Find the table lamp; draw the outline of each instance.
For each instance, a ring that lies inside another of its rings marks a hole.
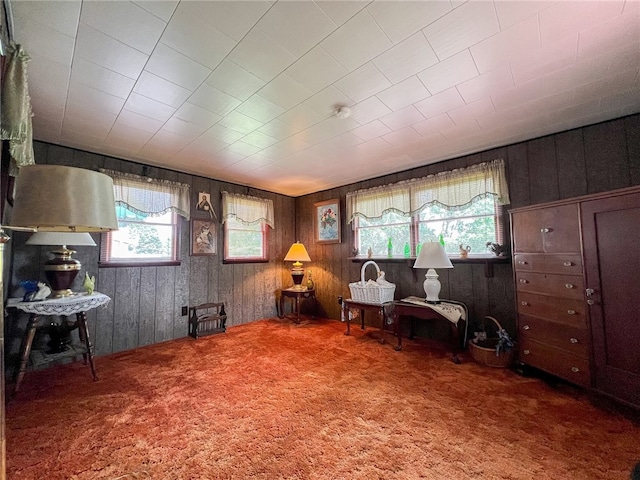
[[[49,252],[55,257],[44,263],[44,272],[48,282],[51,287],[52,292],[49,298],[54,298],[70,296],[74,294],[71,287],[81,268],[81,262],[71,257],[76,251],[68,248],[67,245],[82,246],[97,246],[89,233],[41,232],[36,232],[27,240],[26,244],[33,245],[61,246],[59,248]]]
[[[422,246],[419,254],[414,264],[413,268],[428,268],[423,285],[426,295],[426,302],[435,304],[440,303],[439,296],[441,285],[438,279],[438,275],[435,270],[438,268],[454,268],[448,257],[442,245],[438,242],[425,242]]]
[[[302,289],[302,282],[304,275],[304,271],[302,262],[310,262],[311,260],[303,244],[299,242],[295,242],[290,248],[283,261],[292,261],[294,262],[291,269],[291,273],[295,289]]]

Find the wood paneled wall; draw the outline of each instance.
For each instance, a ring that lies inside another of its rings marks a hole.
[[[228,315],[227,326],[233,326],[276,315],[276,296],[279,290],[290,282],[290,273],[282,260],[294,238],[294,217],[289,213],[295,210],[295,198],[233,184],[148,166],[144,171],[149,177],[177,181],[191,185],[192,207],[197,203],[197,194],[201,191],[209,192],[217,215],[221,215],[220,199],[222,190],[273,199],[277,229],[272,231],[269,240],[271,259],[268,263],[252,264],[223,264],[221,252],[214,256],[189,256],[190,234],[189,222],[181,218],[180,247],[181,266],[151,266],[120,268],[98,268],[101,234],[91,234],[99,247],[78,247],[74,257],[81,261],[83,268],[72,289],[81,291],[84,272],[97,276],[96,290],[109,295],[112,299],[107,307],[90,311],[88,315],[90,333],[98,356],[186,336],[188,332],[188,317],[181,315],[181,307],[212,301],[224,301]],[[96,170],[104,168],[141,175],[143,166],[139,164],[40,142],[34,142],[36,163],[66,165]],[[42,264],[49,258],[49,248],[24,245],[30,234],[15,232],[12,236],[12,267],[10,277],[9,296],[20,295],[19,280],[34,279],[45,280]],[[16,357],[27,320],[26,315],[12,314],[7,320],[7,351],[11,354],[9,362]],[[222,231],[219,225],[218,237],[218,253],[223,251]],[[192,215],[203,215],[192,210]]]
[[[298,237],[308,249],[312,262],[308,268],[312,270],[319,300],[326,317],[339,318],[338,296],[350,297],[348,284],[359,279],[361,263],[347,260],[353,247],[352,231],[345,217],[345,198],[347,192],[423,176],[501,158],[506,161],[511,201],[507,209],[616,189],[640,184],[640,114],[627,117],[478,153],[297,198],[296,205]],[[494,277],[485,277],[483,264],[455,264],[453,269],[439,271],[442,288],[440,297],[463,301],[468,305],[471,319],[477,320],[489,315],[496,317],[509,332],[515,335],[515,307],[511,264],[498,264],[494,266]],[[321,245],[313,243],[313,203],[340,197],[342,214],[342,244]],[[424,294],[422,285],[424,271],[416,276],[407,264],[381,261],[379,265],[386,273],[386,279],[396,284],[396,298]],[[509,239],[510,229],[507,223],[504,230]],[[446,334],[446,328],[436,334]],[[373,273],[369,272],[368,278],[373,278]]]

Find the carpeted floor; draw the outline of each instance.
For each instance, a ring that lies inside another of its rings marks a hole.
[[[7,467],[9,480],[28,479],[118,480],[131,479],[389,479],[518,479],[627,480],[640,455],[640,427],[615,413],[594,407],[582,394],[570,388],[554,388],[536,379],[524,378],[511,371],[480,366],[467,357],[461,366],[451,362],[446,348],[420,341],[406,341],[403,351],[395,352],[390,343],[381,346],[372,334],[354,327],[352,336],[344,336],[344,324],[332,320],[305,321],[297,326],[288,320],[270,319],[231,328],[224,334],[194,340],[187,338],[96,359],[100,380],[92,383],[88,368],[79,362],[27,374],[20,395],[7,406]]]

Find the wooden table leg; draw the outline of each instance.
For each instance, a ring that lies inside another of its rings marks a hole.
[[[31,349],[39,321],[39,316],[36,314],[31,314],[28,321],[27,330],[21,349],[20,365],[16,376],[13,394],[16,394],[19,390],[20,385],[25,375],[29,358],[30,357]]]
[[[458,352],[460,351],[460,346],[459,329],[457,323],[450,322],[450,333],[452,345],[452,361],[457,364],[460,364],[461,362],[458,356]]]
[[[295,297],[295,313],[296,317],[295,322],[296,324],[300,324],[300,297],[301,296],[297,295]]]
[[[342,303],[343,315],[344,315],[347,326],[347,331],[346,329],[345,335],[349,336],[350,334],[350,326],[351,320],[350,311],[345,302]]]
[[[89,333],[87,327],[86,316],[86,312],[80,312],[76,314],[78,328],[79,338],[84,344],[86,351],[83,355],[85,366],[88,360],[94,382],[98,379],[94,363],[94,356],[93,347],[90,340]]]
[[[396,346],[394,347],[396,351],[400,351],[402,348],[401,332],[400,327],[400,316],[396,313],[395,309],[393,314],[394,324],[394,330],[398,341]]]
[[[278,317],[280,318],[284,318],[284,297],[285,297],[283,293],[281,293],[279,300],[279,308]]]

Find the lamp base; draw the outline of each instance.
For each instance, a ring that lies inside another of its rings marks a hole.
[[[70,257],[76,251],[65,248],[64,245],[61,249],[49,252],[55,256],[44,264],[44,273],[51,288],[52,292],[49,298],[56,298],[74,295],[74,292],[70,289],[81,268],[81,263],[77,260]]]
[[[426,294],[426,302],[428,303],[435,304],[440,303],[439,294],[441,289],[441,285],[438,279],[438,275],[434,269],[430,268],[425,276],[425,280],[423,284],[424,289]]]
[[[295,266],[291,269],[291,273],[292,279],[294,284],[292,288],[298,290],[304,290],[305,288],[302,284],[302,283],[304,276],[304,269],[300,267],[295,267]]]

